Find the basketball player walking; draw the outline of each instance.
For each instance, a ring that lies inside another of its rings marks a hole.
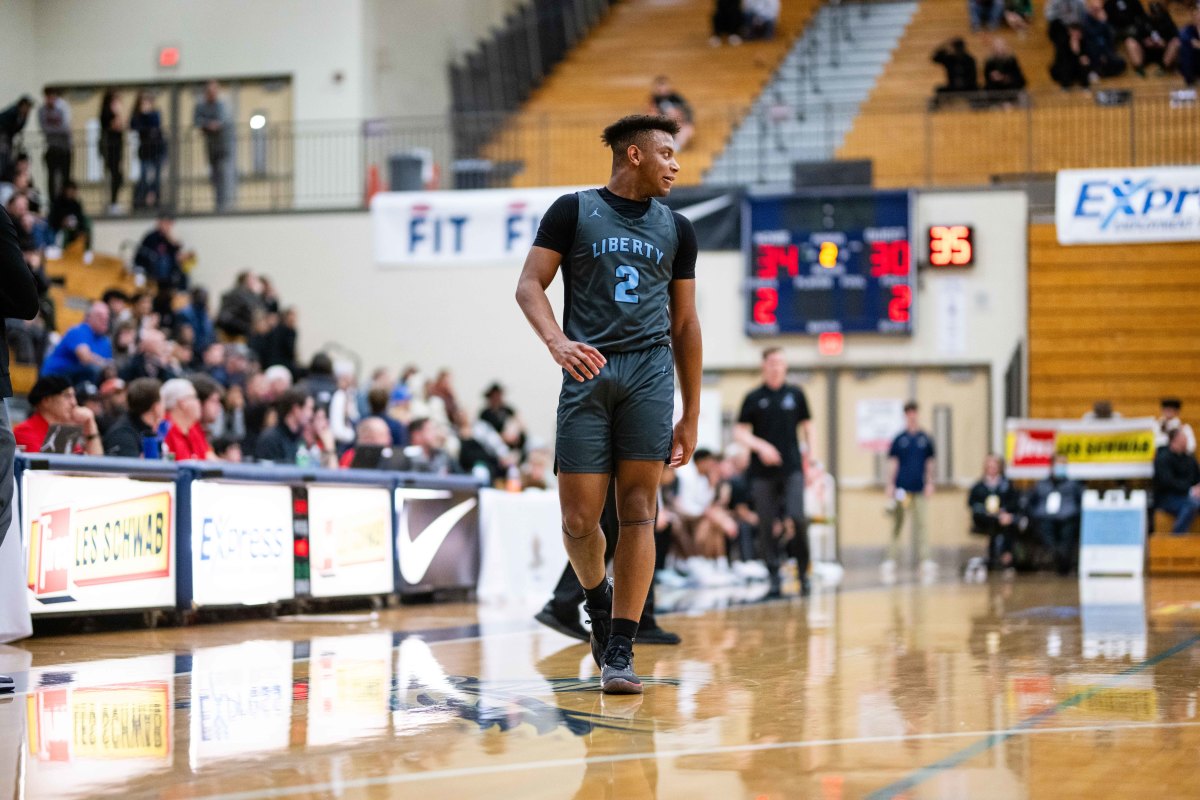
[[[679,170],[674,143],[678,123],[664,117],[638,115],[622,118],[605,129],[602,140],[613,152],[612,172],[607,187],[562,196],[548,209],[524,266],[516,293],[517,303],[563,373],[557,418],[556,456],[565,549],[586,594],[585,608],[591,621],[591,652],[601,670],[602,691],[612,694],[642,693],[642,684],[634,672],[632,646],[654,573],[656,494],[665,462],[676,468],[688,462],[696,445],[702,356],[701,333],[695,305],[696,238],[690,222],[653,199],[668,195]],[[615,473],[619,529],[612,584],[605,575],[605,538],[599,525],[610,478]],[[564,321],[560,328],[545,292],[561,266],[564,283]],[[674,372],[678,370],[684,413],[672,431]]]

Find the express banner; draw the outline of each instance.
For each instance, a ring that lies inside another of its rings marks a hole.
[[[1056,176],[1056,223],[1057,237],[1060,244],[1108,244],[1136,242],[1200,241],[1200,167],[1161,167],[1144,169],[1062,170]]]
[[[1075,479],[1128,479],[1152,477],[1157,428],[1152,418],[1098,420],[1045,420],[1011,419],[1006,422],[1006,450],[1007,476],[1017,479],[1040,479],[1048,475],[1053,457],[1058,454],[1068,458],[1068,476]]]
[[[200,606],[265,604],[293,598],[295,593],[292,494],[289,485],[237,484],[198,480],[191,484],[192,603]]]
[[[390,594],[394,589],[391,491],[384,487],[360,487],[311,485],[308,489],[308,506],[311,582],[312,597],[357,596],[375,594]]]
[[[556,198],[578,190],[578,186],[544,188],[377,193],[371,200],[371,222],[375,261],[382,266],[431,266],[506,263],[523,260],[535,238],[542,218]],[[662,201],[694,224],[700,250],[737,250],[740,246],[741,197],[736,190],[688,186],[674,191]]]
[[[175,487],[173,483],[135,480],[122,477],[95,477],[26,471],[22,484],[23,522],[26,543],[27,587],[31,614],[105,610],[168,608],[175,606]]]

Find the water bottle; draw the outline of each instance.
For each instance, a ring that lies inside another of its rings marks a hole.
[[[492,482],[490,471],[485,463],[481,461],[477,461],[472,468],[472,474],[476,481],[482,486],[490,486]]]

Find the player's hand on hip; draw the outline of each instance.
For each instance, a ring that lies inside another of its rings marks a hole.
[[[606,363],[605,357],[595,348],[586,344],[565,339],[550,346],[551,353],[555,361],[577,381],[581,382],[597,377],[601,369]]]
[[[681,467],[689,462],[696,447],[697,431],[695,423],[690,424],[681,420],[674,428],[672,451],[669,466],[673,468]]]

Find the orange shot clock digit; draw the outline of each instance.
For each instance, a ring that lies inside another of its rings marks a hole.
[[[972,227],[965,225],[934,225],[929,228],[929,263],[932,268],[954,268],[971,266],[974,262],[975,252]]]

